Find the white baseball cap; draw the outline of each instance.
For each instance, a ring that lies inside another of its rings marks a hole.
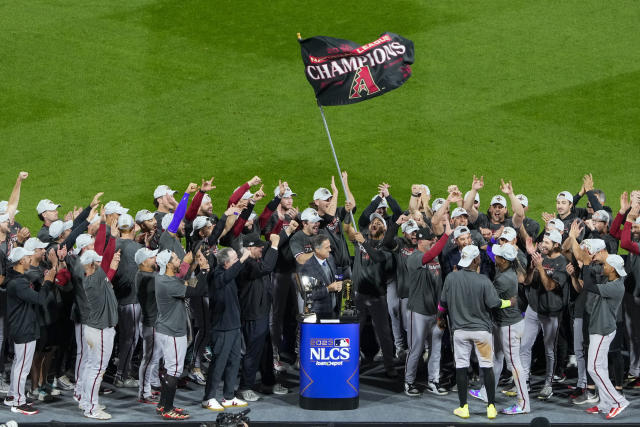
[[[477,191],[474,200],[475,202],[479,203],[480,201],[480,197],[478,192]],[[466,198],[470,193],[472,191],[467,191],[465,194],[464,198],[466,199]]]
[[[80,258],[80,262],[83,266],[84,265],[90,264],[94,262],[101,262],[103,258],[103,257],[98,255],[94,250],[88,250],[84,252]]]
[[[313,200],[321,200],[325,201],[332,197],[333,196],[331,192],[326,188],[319,188],[314,192],[313,196]]]
[[[208,194],[204,194],[201,204],[207,203],[212,201],[211,196],[207,193]]]
[[[145,221],[153,219],[154,215],[152,212],[146,209],[145,209],[138,211],[135,216],[135,222],[139,224]]]
[[[463,215],[467,215],[468,217],[468,213],[464,208],[460,207],[455,208],[451,214],[451,217],[452,219]]]
[[[556,200],[558,201],[564,198],[565,199],[569,201],[571,203],[573,203],[573,195],[568,191],[563,191],[557,194]]]
[[[528,207],[528,198],[523,194],[519,194],[515,197],[519,200],[523,207]]]
[[[173,195],[176,191],[172,190],[169,186],[165,185],[160,185],[156,187],[156,188],[153,195],[155,200],[156,199],[162,197],[167,194]]]
[[[610,266],[614,268],[620,277],[625,277],[627,274],[624,268],[624,261],[621,256],[617,255],[608,255],[606,259],[606,263],[610,265]]]
[[[289,187],[286,187],[285,190],[284,195],[283,193],[282,198],[286,198],[296,196],[297,194],[293,192],[292,191]],[[280,189],[279,185],[275,187],[274,192],[274,196],[276,197],[280,197]]]
[[[94,239],[91,235],[87,234],[82,234],[77,237],[75,244],[76,248],[72,251],[74,255],[78,255],[81,251],[81,250],[89,245],[94,242]]]
[[[379,204],[376,209],[383,208],[388,208],[389,206],[387,202],[385,197],[381,197],[381,200]],[[371,200],[372,202],[380,195],[375,195]]]
[[[40,200],[36,208],[39,215],[46,211],[50,211],[57,210],[57,208],[61,206],[61,205],[53,203],[51,200],[47,199],[42,199],[44,200]]]
[[[173,219],[173,214],[169,213],[168,213],[163,216],[161,223],[162,230],[167,230]]]
[[[464,226],[459,226],[455,228],[453,234],[455,240],[464,234],[470,234],[470,231],[468,227]]]
[[[127,213],[120,215],[117,222],[118,229],[129,229],[133,228],[134,224],[134,219]]]
[[[315,209],[311,208],[307,208],[301,213],[300,217],[301,221],[308,221],[312,223],[315,223],[321,221],[321,217],[320,217]]]
[[[556,218],[549,220],[549,224],[550,224],[561,233],[564,232],[565,226],[564,227],[564,222],[561,220]]]
[[[22,247],[14,247],[8,257],[8,259],[11,263],[15,263],[19,261],[25,256],[30,256],[34,254],[34,252],[26,249]]]
[[[248,190],[242,195],[241,200],[244,200],[249,199],[255,195]],[[241,187],[239,186],[234,189],[234,193]]]
[[[505,227],[499,238],[501,239],[505,239],[509,242],[514,240],[517,236],[516,230],[514,228],[510,227]]]
[[[152,250],[143,247],[137,250],[134,256],[134,259],[137,265],[139,265],[149,258],[154,257],[158,254],[158,250]]]
[[[604,222],[608,224],[610,221],[610,217],[607,211],[605,210],[597,210],[592,216],[592,220]]]
[[[503,206],[503,207],[507,207],[507,203],[505,198],[501,195],[495,195],[491,200],[490,205],[499,204]]]
[[[386,221],[384,219],[379,213],[373,212],[369,217],[370,224],[375,219],[379,219],[382,223],[384,228],[386,229],[387,227]]]
[[[419,228],[415,220],[411,219],[401,225],[401,229],[403,233],[411,234],[413,232],[418,230]]]
[[[461,252],[461,257],[458,263],[458,265],[464,268],[469,266],[480,254],[478,247],[474,245],[468,245],[463,248]]]
[[[192,236],[199,230],[207,226],[213,225],[212,224],[207,216],[197,216],[194,220],[192,224],[193,229],[191,233],[189,234]]]
[[[122,207],[120,203],[116,201],[110,201],[105,205],[104,209],[106,215],[115,214],[122,215],[127,213],[128,209]]]
[[[64,231],[71,229],[73,225],[73,221],[70,220],[65,222],[58,220],[54,222],[49,226],[49,235],[55,239],[59,237]]]
[[[156,262],[160,268],[159,273],[161,275],[165,274],[167,265],[170,261],[172,257],[172,252],[169,250],[165,250],[156,254]]]
[[[580,246],[588,251],[592,255],[596,254],[602,250],[606,250],[606,245],[603,239],[585,239],[581,242]]]
[[[8,201],[3,201],[0,201],[0,214],[6,214],[6,213],[8,209]],[[17,210],[16,209],[15,214],[19,213],[19,210]]]
[[[433,212],[437,212],[440,208],[445,202],[445,199],[441,198],[436,198],[432,203],[432,207],[431,207]]]
[[[512,245],[508,243],[502,245],[492,245],[492,251],[494,255],[499,256],[509,261],[513,261],[517,256],[517,249]]]
[[[545,233],[544,237],[549,238],[552,242],[560,244],[562,243],[562,236],[560,232],[554,229],[546,233]]]
[[[43,249],[47,247],[47,243],[45,243],[41,241],[36,237],[31,237],[25,242],[23,247],[27,250],[30,251],[35,251],[35,249]]]

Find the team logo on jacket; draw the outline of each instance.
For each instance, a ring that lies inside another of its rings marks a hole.
[[[310,360],[315,363],[316,366],[342,366],[344,362],[350,360],[350,338],[312,338],[310,341]]]

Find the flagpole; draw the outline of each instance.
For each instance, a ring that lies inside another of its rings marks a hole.
[[[329,141],[331,149],[335,162],[338,171],[338,175],[344,191],[346,201],[349,201],[348,194],[345,184],[342,178],[341,170],[335,150],[332,140],[331,136],[325,116],[323,108],[318,100],[318,105],[322,119]],[[354,230],[357,232],[357,227],[353,216],[353,212],[352,210],[349,212]]]

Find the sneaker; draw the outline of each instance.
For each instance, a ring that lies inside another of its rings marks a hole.
[[[249,389],[245,390],[239,390],[238,393],[242,399],[248,402],[254,402],[259,400],[260,398],[253,390]]]
[[[166,419],[178,420],[182,420],[190,418],[190,415],[186,413],[175,410],[178,408],[174,408],[174,409],[167,411],[163,411],[161,412],[161,416]]]
[[[48,394],[49,394],[52,396],[57,396],[61,395],[61,391],[58,389],[47,383],[42,387]]]
[[[515,383],[512,387],[505,389],[502,390],[502,393],[506,395],[506,396],[513,397],[517,396],[517,389]]]
[[[594,406],[587,409],[586,410],[587,413],[594,414],[598,414],[600,411],[597,406]]]
[[[157,405],[159,402],[159,397],[157,396],[152,395],[148,397],[139,397],[137,401],[140,403],[147,404]]]
[[[468,404],[466,404],[462,407],[459,407],[457,408],[453,411],[454,415],[455,415],[461,418],[469,418],[470,415],[469,414]]]
[[[563,375],[554,375],[553,378],[553,382],[560,383],[564,383],[566,380],[567,379],[566,374],[561,374]]]
[[[54,387],[61,390],[70,390],[74,388],[74,384],[69,380],[69,378],[65,375],[54,379]]]
[[[24,405],[17,406],[13,406],[11,407],[11,411],[15,413],[19,413],[25,415],[34,415],[38,413],[39,411],[31,406],[26,404],[22,404]]]
[[[572,402],[577,405],[588,404],[595,404],[599,402],[599,398],[597,394],[591,391],[587,390],[588,391],[584,393],[574,399],[572,399]]]
[[[468,394],[475,398],[481,400],[486,403],[488,403],[488,400],[486,394],[483,389],[470,389]]]
[[[117,377],[114,380],[113,384],[115,387],[122,388],[124,387],[124,382],[121,378]]]
[[[213,411],[223,411],[224,407],[215,399],[210,399],[202,402],[202,407]]]
[[[289,390],[289,389],[281,384],[277,383],[273,386],[272,391],[272,393],[278,395],[284,395],[288,394]]]
[[[225,408],[237,407],[241,407],[248,406],[248,402],[241,400],[236,397],[232,398],[234,399],[228,400],[224,399],[221,401],[221,405]]]
[[[553,389],[552,389],[551,385],[546,385],[545,383],[545,385],[537,395],[538,399],[543,400],[547,400],[552,397],[553,393]]]
[[[375,362],[380,362],[384,360],[383,354],[381,349],[379,349],[377,353],[374,355],[373,360]]]
[[[431,393],[433,394],[440,395],[446,395],[449,393],[448,392],[445,388],[440,386],[439,383],[435,382],[428,382],[426,390]]]
[[[585,394],[587,389],[583,388],[576,387],[569,395],[570,399],[575,399]]]
[[[626,386],[629,388],[636,389],[640,389],[640,378],[636,378]]]
[[[106,420],[111,419],[111,415],[106,412],[102,410],[95,410],[93,411],[85,411],[84,414],[85,417],[95,419],[102,420]]]
[[[285,366],[281,361],[274,359],[273,366],[274,364],[274,370],[278,372],[282,372],[286,371],[286,367]]]
[[[131,377],[130,377],[125,380],[124,379],[123,386],[126,388],[138,388],[139,386],[139,381]]]
[[[414,383],[405,383],[404,386],[404,393],[408,396],[413,397],[417,397],[421,395],[420,391],[419,390]]]
[[[106,406],[102,404],[96,404],[94,408],[94,412],[97,411],[102,411],[106,409]],[[80,409],[86,412],[90,412],[90,404],[88,408],[87,407],[83,407],[80,405],[78,405],[79,409]]]
[[[13,396],[8,396],[3,400],[4,405],[11,407],[15,406],[14,405],[14,400]]]
[[[495,419],[497,416],[497,411],[494,404],[489,404],[487,407],[487,418],[490,419]]]
[[[106,395],[111,394],[115,391],[113,389],[109,388],[108,388],[101,386],[99,390],[99,394]]]
[[[506,408],[505,408],[500,412],[507,415],[511,415],[524,414],[526,413],[523,409],[516,404],[510,407]]]
[[[41,388],[31,394],[35,394],[36,398],[41,401],[46,402],[53,400],[53,399],[52,395],[47,392],[45,388]]]
[[[613,408],[611,409],[606,417],[606,419],[611,419],[615,417],[621,413],[629,404],[629,402],[628,401],[625,405],[615,408]]]
[[[206,380],[200,369],[201,368],[192,368],[189,374],[189,378],[194,382],[199,385],[204,385],[206,384]]]

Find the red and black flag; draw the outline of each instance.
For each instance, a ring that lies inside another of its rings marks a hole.
[[[350,104],[362,101],[381,95],[401,86],[411,75],[411,65],[414,61],[414,47],[413,42],[396,34],[387,32],[381,35],[377,40],[361,46],[351,41],[323,36],[309,38],[300,41],[302,57],[305,65],[305,73],[314,90],[319,104],[324,106]]]

